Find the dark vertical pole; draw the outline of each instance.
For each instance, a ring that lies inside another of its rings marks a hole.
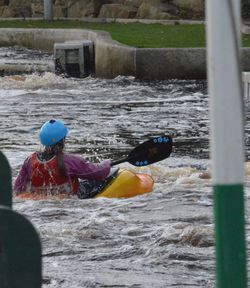
[[[41,260],[41,247],[40,240],[36,231],[31,223],[23,216],[5,206],[0,206],[0,288],[41,288],[42,277]]]
[[[12,192],[11,173],[11,169],[7,159],[1,151],[0,152],[0,205],[4,205],[10,207],[8,208],[12,208]]]
[[[41,245],[39,237],[33,225],[23,216],[12,210],[12,186],[11,169],[7,159],[0,150],[0,288],[41,288],[42,277],[41,252]]]

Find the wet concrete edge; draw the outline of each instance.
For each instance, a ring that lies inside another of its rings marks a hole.
[[[9,28],[0,28],[0,45],[6,47],[17,45],[53,53],[54,43],[60,43],[71,40],[92,40],[95,44],[95,66],[96,76],[102,78],[113,78],[119,75],[130,76],[134,76],[139,79],[157,80],[172,79],[206,79],[206,48],[200,48],[136,48],[125,45],[113,40],[108,32],[79,29],[33,29],[21,28],[17,29]],[[242,65],[244,71],[250,71],[250,48],[242,48]]]

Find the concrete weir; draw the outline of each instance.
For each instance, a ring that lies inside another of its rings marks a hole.
[[[67,41],[63,43],[55,43],[54,46],[55,70],[55,74],[62,74],[62,73],[66,74],[70,77],[77,77],[81,78],[86,77],[90,75],[94,75],[95,66],[94,55],[94,46],[93,42],[88,40],[82,41]]]
[[[0,45],[9,47],[16,45],[40,50],[53,53],[55,43],[62,43],[70,41],[82,41],[86,40],[93,41],[94,45],[95,61],[95,73],[96,77],[105,78],[113,78],[119,75],[130,76],[134,76],[139,79],[155,80],[174,79],[206,79],[206,48],[158,48],[154,49],[150,48],[136,48],[124,45],[117,42],[112,39],[109,33],[102,31],[98,31],[79,29],[24,29],[0,28]],[[243,69],[250,72],[250,49],[244,48],[242,53],[243,61]]]

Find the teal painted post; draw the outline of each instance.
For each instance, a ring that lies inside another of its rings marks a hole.
[[[11,169],[7,159],[0,151],[0,288],[41,288],[42,279],[41,250],[41,243],[38,235],[32,224],[23,216],[12,210],[12,186]]]
[[[246,262],[245,240],[244,221],[244,206],[243,185],[214,185],[214,203],[215,201],[214,209],[215,221],[216,257],[217,262],[216,266],[217,280],[217,287],[224,288],[243,288],[247,287]]]
[[[4,205],[7,206],[11,208],[12,206],[12,196],[11,169],[7,159],[1,151],[0,152],[0,205]]]
[[[5,206],[0,206],[0,288],[41,288],[41,247],[40,240],[36,231],[30,222],[23,216]]]

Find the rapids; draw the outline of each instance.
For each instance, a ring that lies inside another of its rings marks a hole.
[[[109,158],[115,160],[125,155],[138,144],[156,135],[171,133],[174,137],[174,151],[168,159],[144,168],[136,168],[126,163],[119,165],[138,172],[142,171],[151,174],[155,181],[154,191],[149,194],[128,199],[94,199],[82,200],[74,199],[26,200],[14,199],[13,209],[29,218],[40,234],[43,250],[43,288],[118,287],[215,287],[215,271],[213,219],[213,206],[208,145],[209,137],[209,102],[206,81],[179,81],[175,80],[146,82],[137,80],[132,77],[120,77],[110,80],[92,78],[74,79],[57,76],[49,71],[42,74],[12,75],[0,77],[0,119],[1,123],[0,148],[10,160],[14,180],[23,161],[32,152],[41,148],[38,143],[38,132],[42,123],[51,118],[60,118],[67,124],[70,130],[67,142],[67,151],[87,156],[94,162]],[[249,200],[249,187],[250,165],[246,163],[246,200]],[[250,238],[249,228],[247,224],[247,243]],[[246,120],[246,131],[249,124]]]

